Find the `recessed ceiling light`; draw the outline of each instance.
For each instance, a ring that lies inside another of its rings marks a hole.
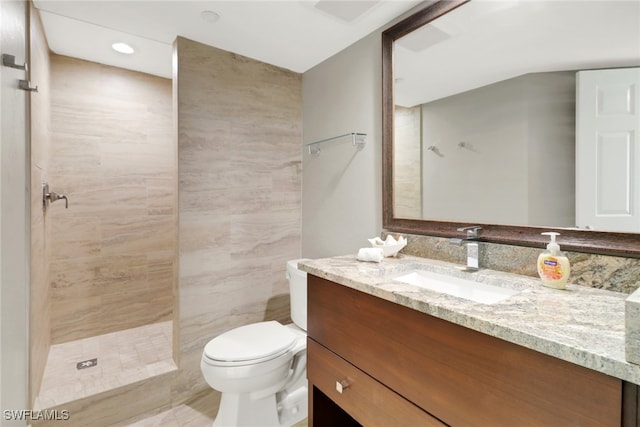
[[[219,20],[221,16],[217,13],[213,11],[209,10],[203,10],[200,15],[203,20],[208,23],[213,23]]]
[[[136,51],[133,47],[128,44],[121,42],[117,42],[112,44],[112,48],[116,51],[120,53],[127,54],[132,54]]]

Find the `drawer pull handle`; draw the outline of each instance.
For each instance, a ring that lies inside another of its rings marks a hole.
[[[336,381],[336,391],[338,391],[338,393],[342,394],[344,390],[345,390],[350,386],[350,382],[346,379],[344,379],[342,380]]]

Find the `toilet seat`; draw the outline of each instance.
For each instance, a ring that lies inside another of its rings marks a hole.
[[[290,329],[275,321],[270,321],[246,325],[228,331],[211,340],[205,347],[204,354],[209,364],[221,366],[240,366],[259,363],[271,360],[283,355],[294,347],[298,339],[298,335]]]

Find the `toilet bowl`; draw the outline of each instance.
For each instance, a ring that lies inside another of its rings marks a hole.
[[[261,322],[242,326],[223,333],[210,341],[205,347],[201,361],[201,370],[208,385],[222,393],[219,409],[213,426],[289,427],[307,417],[308,390],[306,376],[306,273],[297,269],[298,260],[287,261],[287,277],[290,287],[292,324],[283,325],[276,321]]]

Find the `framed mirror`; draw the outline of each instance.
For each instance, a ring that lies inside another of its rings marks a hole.
[[[443,0],[434,2],[382,33],[383,115],[383,227],[389,231],[445,237],[461,236],[460,227],[481,225],[480,241],[535,247],[544,247],[543,231],[558,231],[563,250],[640,257],[640,24],[640,2],[624,0],[493,1],[477,0]],[[628,116],[614,127],[596,121],[614,114]]]

